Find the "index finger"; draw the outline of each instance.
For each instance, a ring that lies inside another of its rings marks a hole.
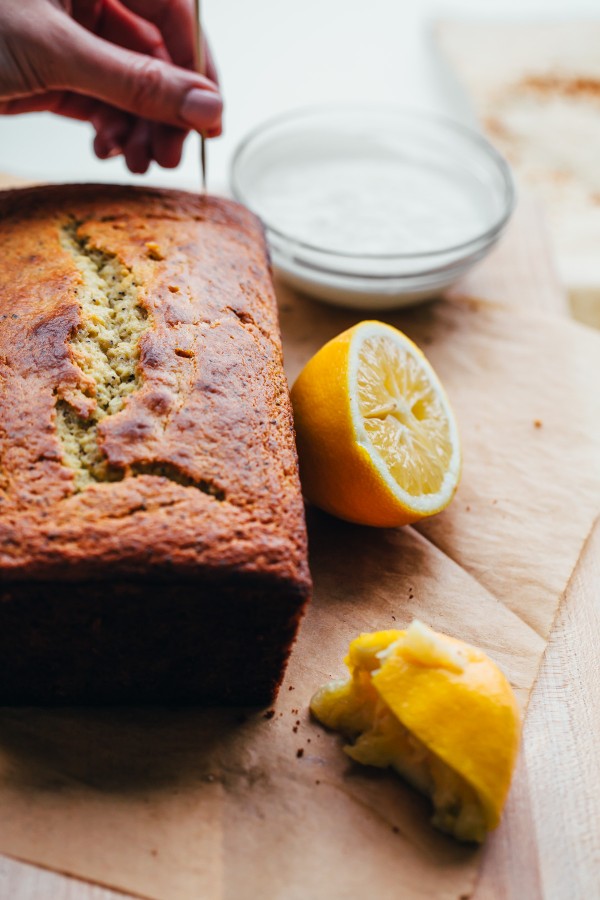
[[[191,0],[120,0],[121,3],[137,15],[153,24],[158,28],[162,35],[164,43],[174,63],[184,68],[196,70],[194,9]]]

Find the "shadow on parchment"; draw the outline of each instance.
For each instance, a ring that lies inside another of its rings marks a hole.
[[[177,708],[28,708],[0,708],[0,777],[21,788],[58,790],[74,781],[106,793],[133,794],[153,788],[183,786],[214,780],[220,757],[226,750],[227,743],[240,731],[243,721],[260,720],[262,714],[255,711]]]
[[[356,525],[341,521],[313,507],[306,510],[309,539],[309,555],[314,584],[314,604],[321,608],[335,605],[364,604],[365,597],[376,598],[381,595],[393,599],[400,620],[407,624],[415,610],[409,601],[414,598],[417,583],[433,587],[442,565],[455,566],[444,554],[412,527],[382,529]],[[378,623],[375,619],[373,625],[374,630]]]

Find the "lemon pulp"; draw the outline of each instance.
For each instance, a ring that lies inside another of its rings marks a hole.
[[[441,489],[453,455],[453,445],[447,412],[422,362],[413,355],[408,348],[383,333],[366,338],[360,347],[357,380],[359,410],[368,439],[383,459],[392,477],[403,490],[415,497],[438,493]]]

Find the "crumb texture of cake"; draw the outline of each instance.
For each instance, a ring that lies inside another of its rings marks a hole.
[[[114,186],[73,185],[0,192],[0,508],[0,596],[6,636],[0,645],[19,638],[20,609],[46,623],[43,636],[36,641],[38,667],[55,668],[49,644],[78,621],[77,640],[87,653],[118,669],[112,681],[92,670],[68,674],[58,664],[46,698],[150,701],[141,688],[143,666],[123,666],[126,647],[117,636],[120,604],[111,607],[112,627],[104,621],[102,595],[128,596],[133,608],[154,610],[168,646],[178,628],[195,629],[186,604],[197,608],[196,642],[179,634],[190,655],[175,665],[173,656],[157,654],[158,671],[178,671],[178,688],[162,690],[156,674],[154,695],[192,699],[220,699],[207,668],[215,665],[215,631],[236,615],[264,651],[255,658],[257,690],[235,691],[230,647],[221,654],[232,671],[220,691],[228,703],[272,695],[310,590],[305,527],[292,420],[268,258],[261,226],[247,210],[229,201],[179,192]],[[192,660],[205,641],[207,660],[203,676]],[[97,626],[87,638],[81,618],[93,614]],[[168,606],[178,610],[185,597],[176,624],[167,624]],[[31,686],[22,695],[31,701],[38,696]],[[71,598],[59,600],[68,583]],[[78,606],[92,596],[85,614]],[[72,689],[74,678],[88,688]],[[61,624],[61,609],[71,618]]]
[[[84,239],[79,238],[77,224],[72,221],[60,231],[61,244],[71,255],[82,276],[82,281],[76,291],[82,324],[70,342],[78,367],[94,381],[92,396],[96,399],[96,407],[88,417],[81,416],[64,400],[57,402],[57,431],[62,442],[66,461],[76,471],[75,482],[77,488],[82,488],[91,481],[115,480],[123,474],[110,471],[98,446],[97,427],[102,418],[119,411],[123,406],[125,397],[139,387],[140,379],[137,368],[139,357],[139,339],[148,326],[147,312],[139,305],[136,285],[131,271],[120,262],[117,257],[90,247]]]

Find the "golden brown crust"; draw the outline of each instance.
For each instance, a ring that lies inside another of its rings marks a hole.
[[[173,574],[178,577],[252,571],[272,582],[289,582],[309,591],[305,530],[290,407],[283,371],[275,301],[261,226],[250,213],[233,202],[178,192],[113,186],[73,185],[0,192],[0,579],[6,581],[49,579],[73,580]],[[75,292],[82,278],[72,257],[60,244],[59,229],[75,221],[79,237],[90,246],[116,256],[133,272],[150,325],[140,339],[139,388],[127,398],[124,408],[99,423],[98,444],[121,480],[95,482],[78,491],[56,429],[56,403],[65,399],[82,413],[91,391],[69,345],[82,320]]]

